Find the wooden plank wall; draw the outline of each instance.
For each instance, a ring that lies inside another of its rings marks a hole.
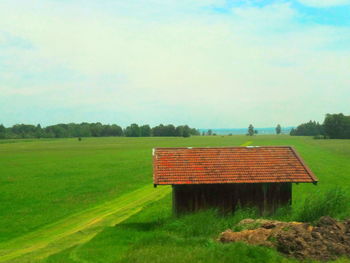
[[[173,210],[175,214],[180,214],[188,212],[193,212],[204,209],[213,208],[217,208],[224,213],[233,212],[238,207],[257,207],[262,214],[270,214],[276,211],[278,207],[291,204],[292,188],[291,183],[273,183],[261,184],[219,184],[197,185],[173,185]]]

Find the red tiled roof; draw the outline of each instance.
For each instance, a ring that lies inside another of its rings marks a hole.
[[[230,183],[252,183],[287,182],[304,182],[306,183],[317,182],[318,180],[291,146],[274,146],[252,147],[231,147],[209,148],[156,148],[153,153],[154,183],[156,185],[189,184],[207,184]]]

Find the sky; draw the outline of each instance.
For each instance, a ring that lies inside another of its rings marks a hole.
[[[322,121],[326,113],[350,113],[350,0],[122,0],[0,0],[0,122],[7,126],[19,123],[41,124],[45,126],[58,123],[87,122],[115,123],[125,127],[131,123],[157,125],[161,123],[186,124],[198,128],[232,128],[247,127],[251,122],[256,127],[272,127],[279,123],[283,126],[293,126],[311,120]]]

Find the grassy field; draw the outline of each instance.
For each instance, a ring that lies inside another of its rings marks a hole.
[[[80,142],[75,139],[0,141],[0,262],[5,260],[9,252],[22,257],[12,258],[9,262],[121,262],[230,262],[234,259],[244,262],[277,262],[289,261],[271,249],[247,246],[242,244],[221,245],[214,241],[215,236],[241,218],[247,216],[246,211],[231,217],[223,218],[210,211],[175,219],[171,215],[171,198],[161,186],[153,190],[152,183],[151,148],[156,147],[205,146],[239,146],[249,141],[254,145],[293,145],[320,179],[318,186],[302,184],[293,186],[293,211],[299,211],[287,217],[295,218],[302,215],[304,199],[311,197],[316,198],[311,206],[317,206],[317,202],[326,203],[328,198],[338,202],[341,209],[330,208],[323,211],[339,217],[349,216],[349,207],[335,197],[325,195],[338,186],[342,187],[341,194],[350,196],[350,140],[314,140],[308,137],[270,136],[260,135],[252,138],[245,136],[223,136],[180,138],[85,138]],[[92,220],[100,220],[98,227],[91,228],[81,237],[64,236],[69,241],[56,243],[53,249],[42,253],[40,257],[33,257],[19,253],[24,244],[49,244],[54,236],[59,237],[65,233],[71,234],[76,230],[83,229]],[[311,218],[308,211],[304,212],[304,216]],[[165,199],[156,192],[164,192]],[[35,238],[41,242],[35,243]]]

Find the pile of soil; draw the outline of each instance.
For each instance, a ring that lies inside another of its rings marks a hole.
[[[247,219],[241,221],[238,225],[246,230],[235,232],[229,229],[221,233],[218,240],[223,243],[230,242],[245,242],[249,244],[275,247],[279,252],[296,258],[301,260],[306,259],[311,259],[324,261],[333,260],[341,256],[346,256],[350,257],[350,219],[342,221],[338,221],[330,217],[326,216],[321,218],[315,226],[307,223],[293,222],[284,222],[278,221],[257,219],[259,220]]]

